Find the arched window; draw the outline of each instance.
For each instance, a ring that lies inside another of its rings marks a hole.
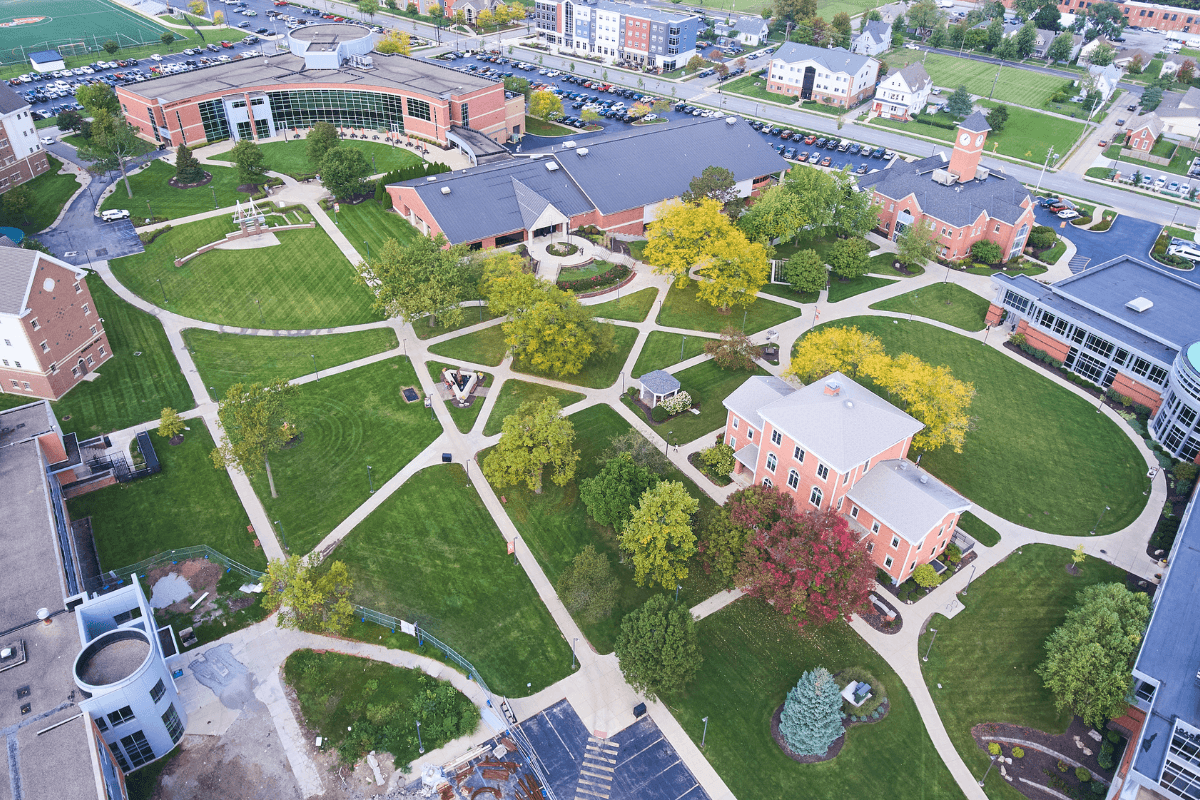
[[[810,494],[810,503],[818,508],[820,508],[823,498],[823,493],[819,487],[814,486]]]
[[[764,477],[762,483],[765,488],[769,488],[773,486],[771,479],[768,477]]]
[[[794,489],[798,488],[799,474],[795,469],[791,469],[788,475],[787,484],[789,488]]]
[[[777,459],[776,455],[772,453],[767,456],[766,462],[766,466],[767,470],[773,473],[775,472],[777,464]]]

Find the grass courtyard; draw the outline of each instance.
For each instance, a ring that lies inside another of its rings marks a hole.
[[[515,379],[507,379],[500,388],[498,397],[483,430],[485,436],[500,434],[505,417],[514,413],[525,402],[540,402],[549,397],[556,398],[561,409],[585,399],[585,395],[542,384],[523,381]]]
[[[380,318],[371,308],[372,296],[367,288],[357,283],[354,269],[327,234],[318,227],[277,233],[279,244],[247,250],[211,250],[176,268],[172,260],[194,251],[199,246],[219,239],[234,228],[231,220],[224,216],[190,223],[163,233],[143,253],[112,260],[113,273],[122,283],[148,302],[164,306],[172,312],[200,320],[247,328],[286,329],[310,329],[366,323]]]
[[[939,631],[922,672],[951,740],[971,771],[981,777],[989,762],[986,754],[977,747],[969,730],[982,722],[1003,722],[1033,727],[1051,733],[1063,733],[1070,721],[1070,714],[1057,712],[1053,696],[1033,670],[1045,659],[1044,641],[1064,620],[1080,590],[1097,583],[1124,582],[1125,572],[1103,561],[1088,556],[1078,576],[1068,575],[1064,567],[1072,561],[1070,550],[1041,544],[1027,545],[974,580],[967,594],[961,598],[966,608],[951,620],[936,614],[930,624]],[[995,769],[986,784],[989,797],[1007,800],[1019,797]],[[928,648],[932,633],[924,633],[919,644],[923,653]]]
[[[147,168],[129,177],[129,185],[133,192],[132,199],[127,193],[124,181],[118,177],[115,190],[102,202],[101,210],[127,209],[135,219],[155,217],[174,219],[234,205],[239,200],[245,202],[251,195],[237,190],[241,183],[236,168],[202,165],[203,169],[213,175],[209,184],[185,189],[172,187],[167,183],[175,174],[175,167],[160,160],[153,160]]]
[[[925,453],[921,464],[981,507],[1011,521],[1044,532],[1086,536],[1106,505],[1110,507],[1097,531],[1104,534],[1122,529],[1134,521],[1147,502],[1141,491],[1149,489],[1145,461],[1127,435],[1090,403],[1049,380],[1033,368],[966,337],[919,322],[878,317],[852,317],[829,324],[856,327],[879,336],[890,354],[909,352],[935,365],[948,365],[956,378],[973,383],[977,393],[970,410],[976,426],[967,436],[962,454],[946,449]]]
[[[59,172],[63,166],[62,161],[48,154],[47,159],[49,166],[47,171],[23,185],[28,189],[29,206],[22,214],[9,214],[0,204],[0,226],[19,228],[27,234],[34,234],[50,226],[74,193],[81,186],[75,175]],[[86,243],[81,242],[81,248]]]
[[[304,138],[296,140],[270,142],[259,144],[268,170],[288,175],[297,180],[309,178],[319,171],[319,167],[311,163],[307,155],[307,142]],[[422,160],[409,149],[371,141],[343,140],[339,146],[344,149],[358,149],[373,166],[372,175],[412,166]],[[233,162],[232,150],[207,156],[211,160]]]
[[[1083,133],[1086,126],[1082,121],[1065,119],[1014,106],[1009,104],[1009,119],[1002,131],[989,134],[985,154],[995,153],[1035,162],[1044,161],[1048,147],[1053,146],[1056,152],[1068,152]],[[955,130],[919,123],[877,118],[871,124],[899,130],[909,134],[925,136],[952,143],[956,134]],[[998,104],[979,100],[978,104],[986,107]],[[1037,77],[1036,73],[1026,71],[1021,74]]]
[[[898,800],[948,800],[964,796],[928,736],[912,698],[895,672],[846,624],[840,620],[816,631],[798,632],[794,624],[761,601],[744,598],[697,623],[703,662],[696,678],[685,691],[668,694],[663,700],[684,729],[698,745],[704,735],[704,754],[736,797],[778,800],[797,797],[842,800],[846,798],[891,798]],[[828,763],[797,765],[775,743],[771,734],[771,716],[804,671],[820,666],[836,672],[853,666],[867,670],[885,685],[891,710],[881,722],[853,727],[840,754]],[[703,717],[710,718],[705,735]]]
[[[292,553],[306,553],[370,496],[370,486],[380,487],[441,433],[441,426],[431,420],[422,402],[406,403],[399,392],[405,386],[420,386],[410,361],[402,356],[334,375],[303,386],[293,403],[295,423],[304,438],[299,445],[271,455],[271,466],[279,497],[271,498],[265,473],[254,474],[250,479],[270,519],[279,521]]]
[[[458,464],[431,467],[417,473],[344,539],[330,557],[346,562],[354,582],[353,598],[357,603],[421,625],[451,645],[476,666],[492,690],[507,695],[526,696],[566,676],[571,659],[570,649],[520,566],[514,566],[505,541],[474,489],[468,486],[464,470]]]
[[[494,325],[432,345],[429,352],[444,358],[495,367],[500,365],[507,353],[502,325]],[[469,315],[470,322],[478,324],[475,317]]]
[[[656,319],[657,324],[668,327],[718,333],[727,328],[742,329],[744,319],[744,332],[749,335],[762,331],[801,315],[800,309],[774,302],[764,297],[759,297],[746,309],[735,307],[724,313],[719,309],[697,297],[697,286],[694,282],[686,288],[680,289],[672,285]]]
[[[686,411],[658,425],[657,432],[667,441],[682,444],[691,442],[724,426],[727,414],[722,402],[725,398],[752,376],[769,374],[756,365],[753,371],[737,370],[723,370],[711,359],[673,374],[679,380],[682,389],[688,392],[701,409],[697,416]]]
[[[983,330],[985,317],[989,306],[988,300],[956,284],[938,283],[872,304],[870,308],[929,318],[970,332]]]
[[[631,377],[635,378],[650,371],[667,368],[675,364],[699,355],[704,352],[704,346],[712,338],[693,334],[687,335],[656,330],[649,332],[631,372]]]
[[[646,288],[620,298],[606,301],[589,307],[594,317],[629,322],[642,322],[648,314],[657,296],[657,288]]]
[[[264,383],[280,378],[289,380],[340,365],[399,347],[393,328],[381,328],[347,333],[297,337],[229,334],[189,327],[182,334],[205,386],[212,387],[217,398],[223,397],[229,386],[239,382]]]
[[[213,438],[202,420],[189,420],[183,443],[175,447],[151,431],[152,444],[162,466],[160,473],[128,483],[111,486],[68,500],[68,513],[74,521],[91,516],[94,539],[102,570],[120,569],[162,552],[183,547],[206,545],[252,568],[264,569],[267,561],[261,550],[253,545],[253,535],[247,531],[248,519],[226,471],[215,469],[209,457],[214,445]]]
[[[336,224],[364,260],[372,253],[378,254],[388,239],[396,239],[399,244],[406,245],[421,235],[419,231],[397,213],[371,200],[367,200],[357,204],[341,204],[341,209],[336,215]],[[334,214],[331,210],[328,215],[333,218]]]
[[[878,289],[897,282],[896,280],[870,275],[864,275],[844,282],[835,275],[831,275],[828,294],[828,302],[832,304],[843,301],[852,297]]]

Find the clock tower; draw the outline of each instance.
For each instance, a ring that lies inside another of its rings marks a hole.
[[[990,127],[982,113],[977,110],[958,125],[955,142],[949,164],[948,171],[958,176],[958,182],[963,183],[974,179]]]

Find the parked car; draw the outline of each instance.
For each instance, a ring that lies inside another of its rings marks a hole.
[[[124,219],[128,219],[130,216],[130,212],[125,209],[111,209],[103,212],[100,216],[103,221],[114,221]]]
[[[1069,220],[1074,219],[1080,216],[1078,212],[1070,209],[1066,209],[1057,213],[1058,217],[1065,220]]]

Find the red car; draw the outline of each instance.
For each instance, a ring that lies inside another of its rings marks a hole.
[[[227,41],[221,41],[220,46],[227,49],[231,49],[235,46],[231,42]]]

